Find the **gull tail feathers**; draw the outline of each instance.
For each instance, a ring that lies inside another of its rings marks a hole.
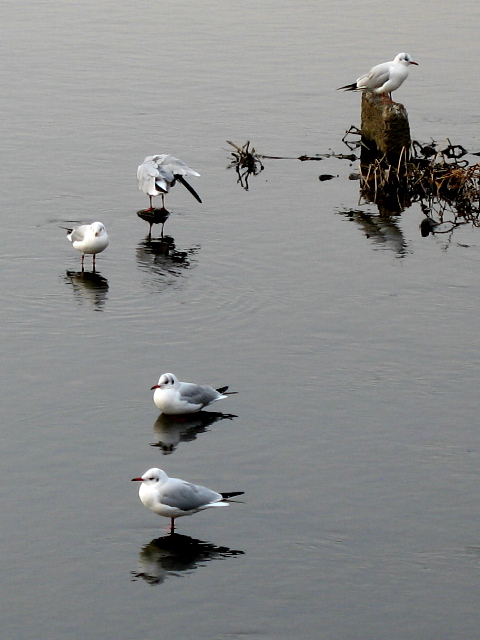
[[[338,90],[353,91],[358,90],[357,84],[355,81],[354,83],[347,85],[341,87],[336,90]]]
[[[178,181],[182,183],[185,188],[196,198],[199,203],[203,203],[200,197],[191,185],[185,180],[183,176],[179,175],[174,176]]]
[[[241,495],[245,495],[243,491],[240,492],[233,492],[221,493],[222,497],[224,500],[228,500],[233,497]]]
[[[231,395],[239,393],[237,392],[227,392],[227,391],[229,387],[227,386],[223,386],[225,387],[217,388],[216,391],[218,392],[225,395]]]

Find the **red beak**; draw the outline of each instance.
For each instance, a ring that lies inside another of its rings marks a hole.
[[[418,66],[420,65],[416,62],[412,61],[410,61],[410,65],[411,64]]]
[[[155,390],[153,389],[161,388],[160,385],[157,384],[157,385],[152,386],[150,390]]]
[[[135,477],[137,478],[133,478],[132,481],[139,481],[143,482],[143,478],[139,477]]]

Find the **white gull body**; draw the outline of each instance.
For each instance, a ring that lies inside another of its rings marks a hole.
[[[396,90],[401,86],[408,76],[408,68],[410,64],[417,65],[419,64],[413,61],[411,57],[408,53],[399,53],[393,61],[383,63],[375,66],[366,74],[358,78],[356,82],[339,88],[348,91],[354,91],[358,90],[365,91],[370,91],[376,94],[389,94],[391,99],[391,92]]]
[[[156,154],[145,158],[144,162],[138,167],[137,174],[139,189],[149,196],[150,202],[150,209],[152,209],[152,197],[162,195],[162,208],[164,205],[164,195],[168,193],[175,184],[177,180],[183,184],[197,200],[201,203],[201,199],[193,188],[184,178],[189,176],[200,177],[200,174],[186,165],[183,161],[168,154]]]
[[[169,478],[165,472],[158,468],[151,468],[140,477],[133,478],[132,481],[141,481],[139,496],[143,504],[158,515],[171,519],[170,533],[174,533],[174,518],[191,515],[205,509],[222,506],[229,506],[229,498],[244,494],[241,492],[219,493],[200,485],[196,485],[177,478]]]
[[[151,388],[154,392],[153,399],[155,404],[164,414],[171,415],[177,415],[195,413],[214,402],[225,398],[229,395],[236,392],[225,393],[229,387],[227,386],[216,389],[209,386],[179,381],[177,377],[171,373],[165,373],[160,376],[158,383]]]
[[[72,229],[68,229],[67,239],[72,243],[73,247],[82,253],[82,269],[84,264],[84,258],[85,254],[93,254],[93,267],[95,267],[95,255],[103,251],[109,245],[109,238],[104,225],[100,222],[95,222],[88,225],[82,225]]]

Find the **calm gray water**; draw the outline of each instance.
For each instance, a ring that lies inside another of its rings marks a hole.
[[[479,2],[332,2],[284,0],[273,2],[156,2],[27,0],[2,3],[2,114],[0,311],[2,319],[1,572],[2,637],[10,640],[67,639],[216,639],[427,640],[477,638],[480,618],[479,434],[477,400],[480,365],[480,231],[465,227],[448,236],[420,238],[421,209],[414,206],[376,234],[346,214],[358,208],[358,183],[346,179],[356,165],[330,158],[320,162],[266,161],[263,173],[251,179],[248,193],[237,184],[226,141],[251,142],[261,154],[289,156],[347,151],[341,142],[344,131],[359,121],[359,97],[334,90],[405,49],[419,62],[395,97],[407,106],[413,136],[423,141],[449,139],[478,152],[480,86],[464,68],[478,58]],[[151,467],[222,491],[245,490],[244,503],[178,520],[178,538],[167,538],[168,521],[143,508],[131,479]],[[167,199],[172,216],[164,228],[176,250],[166,256],[159,242],[146,242],[147,225],[135,215],[148,201],[136,187],[136,168],[146,155],[165,152],[178,156],[203,175],[194,183],[205,202],[200,206],[179,184]],[[165,370],[182,378],[240,392],[186,423],[167,424],[158,415],[149,390]],[[80,272],[80,260],[59,226],[95,220],[105,223],[112,243],[98,258],[96,278]],[[319,182],[319,173],[338,175],[336,180]]]

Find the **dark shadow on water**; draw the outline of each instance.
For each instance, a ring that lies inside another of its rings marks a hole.
[[[233,420],[237,415],[218,412],[201,411],[194,414],[179,416],[170,416],[162,414],[158,417],[153,427],[154,432],[159,441],[150,445],[160,449],[163,455],[168,455],[174,452],[180,442],[190,442],[196,439],[197,435],[208,431],[207,427],[216,422],[223,420]]]
[[[459,224],[451,221],[443,223],[438,222],[434,220],[428,216],[426,216],[419,225],[420,231],[422,237],[427,237],[430,235],[449,234],[450,238],[453,231]]]
[[[370,214],[364,211],[358,210],[349,210],[338,212],[342,215],[355,223],[364,234],[366,238],[370,239],[377,249],[385,249],[393,251],[398,257],[403,258],[408,252],[408,246],[402,232],[397,223],[396,217],[392,216],[386,217]]]
[[[194,267],[196,262],[192,259],[198,252],[201,247],[197,246],[181,251],[176,248],[174,238],[170,236],[165,236],[157,239],[151,239],[147,238],[139,243],[136,250],[136,259],[138,268],[151,276],[150,284],[153,285],[156,291],[162,291],[167,287],[176,284],[179,278],[184,276],[186,271]]]
[[[97,272],[79,271],[67,271],[64,277],[65,282],[73,287],[74,296],[79,305],[86,302],[92,305],[95,310],[102,311],[108,298],[108,291],[109,289],[108,280]]]
[[[191,537],[174,533],[153,540],[142,548],[139,554],[140,572],[131,572],[133,582],[141,578],[151,585],[162,584],[167,577],[174,576],[179,577],[183,574],[189,574],[199,567],[212,560],[242,555],[246,552],[239,550],[233,550],[224,546],[217,546],[211,543],[191,538]]]

